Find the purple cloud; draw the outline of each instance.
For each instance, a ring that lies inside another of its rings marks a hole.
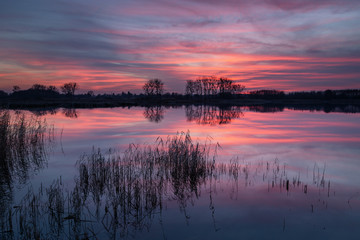
[[[359,88],[360,70],[360,33],[357,29],[360,21],[360,2],[348,0],[339,2],[334,0],[306,1],[265,0],[245,1],[234,0],[226,1],[198,0],[178,2],[157,0],[153,1],[105,1],[101,3],[83,1],[41,1],[37,5],[26,2],[0,2],[0,89],[10,90],[13,85],[30,86],[36,82],[59,85],[65,81],[76,80],[83,86],[84,91],[92,89],[99,91],[120,91],[129,90],[140,92],[142,83],[151,78],[162,78],[169,91],[183,92],[185,80],[195,78],[202,75],[225,75],[239,81],[243,81],[248,88],[263,88],[273,85],[283,90],[339,88]]]

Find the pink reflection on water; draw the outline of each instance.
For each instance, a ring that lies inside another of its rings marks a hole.
[[[296,175],[300,172],[304,175],[315,166],[326,166],[326,174],[339,183],[354,186],[360,186],[358,175],[360,168],[358,157],[360,153],[360,130],[358,126],[360,114],[349,114],[335,113],[327,114],[320,112],[303,112],[286,110],[282,112],[268,113],[245,111],[236,118],[231,119],[231,123],[220,125],[200,125],[188,119],[183,108],[174,109],[170,108],[161,110],[164,115],[160,122],[154,122],[144,117],[144,108],[136,108],[120,108],[76,109],[77,118],[67,118],[60,110],[55,114],[45,116],[48,122],[55,124],[56,132],[61,138],[63,150],[67,156],[64,160],[70,166],[77,160],[80,154],[90,151],[93,146],[104,149],[113,148],[119,148],[121,152],[126,149],[130,143],[140,144],[147,143],[151,144],[159,137],[165,138],[182,131],[190,131],[193,140],[205,142],[219,143],[221,147],[218,151],[218,161],[227,162],[232,158],[236,157],[242,161],[253,163],[260,162],[270,162],[278,159],[289,167],[289,171]]]
[[[358,176],[360,165],[358,158],[360,151],[360,143],[359,114],[349,114],[289,111],[266,113],[244,111],[241,117],[232,119],[230,124],[216,125],[200,125],[186,118],[185,108],[163,109],[164,116],[158,123],[145,118],[144,108],[115,108],[113,109],[77,109],[77,118],[66,117],[61,110],[51,115],[45,115],[47,122],[55,125],[55,132],[61,143],[55,151],[53,158],[49,162],[49,168],[37,176],[44,181],[52,182],[59,174],[65,183],[72,185],[76,171],[75,163],[83,153],[90,153],[93,147],[100,148],[104,151],[114,148],[122,152],[132,143],[139,144],[152,144],[159,136],[165,139],[181,131],[190,131],[193,141],[219,143],[216,170],[211,180],[207,179],[200,188],[199,195],[190,200],[187,207],[193,224],[197,218],[204,223],[204,212],[207,211],[207,218],[211,215],[211,207],[214,207],[216,220],[223,233],[228,231],[239,232],[238,227],[234,227],[234,222],[245,229],[248,227],[265,228],[269,226],[283,234],[284,229],[321,229],[325,226],[329,229],[335,230],[352,228],[357,221],[360,208],[360,180]],[[171,181],[169,187],[169,194],[165,196],[167,210],[172,219],[182,219],[184,213],[178,212],[179,199],[171,191]]]

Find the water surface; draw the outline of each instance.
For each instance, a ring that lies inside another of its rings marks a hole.
[[[87,212],[81,212],[90,222],[69,218],[67,210],[63,208],[61,217],[62,228],[76,232],[76,235],[68,235],[45,226],[41,236],[58,236],[63,239],[72,236],[109,238],[120,237],[131,239],[238,239],[239,237],[269,239],[277,238],[284,239],[324,238],[329,239],[345,238],[354,239],[359,236],[360,202],[360,164],[359,160],[360,142],[359,114],[284,110],[275,112],[253,111],[248,108],[235,107],[224,109],[206,106],[184,108],[135,108],[63,109],[57,112],[42,112],[41,118],[53,125],[56,142],[49,147],[46,163],[25,181],[12,181],[12,196],[9,205],[14,216],[29,192],[37,196],[49,196],[51,188],[58,187],[55,192],[63,192],[66,200],[69,193],[76,190],[81,178],[79,160],[98,151],[108,159],[109,148],[117,156],[123,155],[131,146],[157,146],[160,136],[165,142],[168,136],[175,136],[180,133],[189,133],[194,144],[199,143],[210,147],[209,161],[217,159],[212,172],[190,186],[184,178],[174,186],[174,175],[163,183],[167,190],[158,192],[159,201],[144,210],[142,218],[124,224],[106,225],[104,216],[109,217],[106,202],[113,195],[110,191],[101,193],[100,210],[96,211],[96,202],[91,195],[82,204],[87,206]],[[13,218],[13,233],[4,233],[16,239],[22,234]],[[32,112],[24,111],[26,116],[32,116]],[[8,230],[6,223],[2,228],[3,232]],[[13,118],[16,112],[10,111]],[[171,167],[168,172],[175,172]],[[47,192],[41,195],[39,191]]]

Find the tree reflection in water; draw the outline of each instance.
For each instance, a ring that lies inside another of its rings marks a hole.
[[[114,239],[131,237],[144,230],[149,230],[155,218],[161,218],[163,210],[169,200],[176,200],[187,221],[187,205],[194,202],[200,195],[203,188],[210,197],[209,209],[213,218],[215,232],[218,228],[215,219],[215,206],[213,202],[213,194],[220,179],[228,179],[230,183],[231,196],[235,198],[239,190],[239,183],[243,183],[247,186],[252,185],[258,180],[267,184],[268,191],[281,192],[297,191],[303,194],[308,194],[308,188],[318,188],[316,195],[323,191],[330,191],[330,182],[325,181],[324,172],[318,166],[314,166],[313,175],[313,184],[305,184],[300,181],[300,176],[292,178],[288,176],[285,166],[281,166],[278,160],[254,165],[247,163],[242,164],[236,159],[232,159],[228,164],[216,162],[216,154],[218,146],[207,142],[203,144],[193,142],[189,133],[163,139],[158,138],[154,145],[131,145],[122,155],[112,149],[105,153],[98,149],[93,148],[91,153],[82,155],[77,163],[78,173],[75,179],[75,184],[71,191],[67,190],[60,179],[54,182],[50,187],[36,191],[30,189],[27,195],[15,209],[9,209],[2,220],[2,235],[6,238],[45,239],[72,239],[107,238]]]
[[[162,121],[164,117],[165,110],[163,106],[152,106],[150,107],[145,107],[145,109],[143,113],[144,117],[150,121],[151,122],[153,122],[158,123]]]
[[[205,125],[218,125],[231,123],[231,120],[235,118],[239,118],[243,117],[243,113],[240,106],[232,106],[220,107],[208,105],[202,105],[194,106],[196,105],[186,106],[186,112],[187,120],[191,122],[193,121],[198,124]]]
[[[78,118],[78,113],[76,109],[72,108],[63,108],[62,112],[64,115],[65,116],[69,118]]]
[[[283,107],[285,106],[274,106],[268,105],[270,106],[264,105],[258,105],[256,106],[249,106],[243,107],[246,109],[253,112],[273,113],[278,112],[283,112],[285,108]]]

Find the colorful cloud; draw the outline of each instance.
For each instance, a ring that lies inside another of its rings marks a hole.
[[[297,90],[318,90],[360,87],[360,33],[357,26],[360,21],[360,2],[353,0],[338,1],[332,0],[306,1],[264,0],[247,1],[231,0],[223,1],[201,0],[174,1],[154,0],[119,1],[111,0],[101,2],[80,0],[76,1],[47,1],[43,0],[36,3],[7,1],[0,3],[0,88],[9,91],[13,85],[19,85],[25,88],[37,83],[57,85],[70,81],[77,81],[83,91],[92,90],[102,92],[141,91],[142,84],[150,78],[159,78],[163,80],[168,91],[184,92],[185,80],[204,75],[217,75],[226,76],[243,83],[248,89],[271,88],[290,91]]]

